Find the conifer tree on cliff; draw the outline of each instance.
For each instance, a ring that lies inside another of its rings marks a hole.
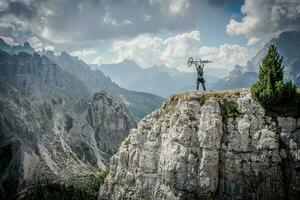
[[[290,81],[284,84],[284,70],[283,72],[284,67],[282,63],[283,57],[278,54],[275,45],[271,43],[267,54],[264,58],[259,68],[259,78],[257,82],[252,86],[251,91],[252,96],[257,100],[264,106],[269,107],[277,104],[288,103],[296,92],[296,88],[294,84]]]

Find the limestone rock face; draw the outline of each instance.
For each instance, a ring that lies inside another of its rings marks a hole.
[[[95,135],[95,140],[99,149],[102,153],[101,154],[104,163],[107,164],[112,155],[116,153],[121,143],[128,134],[131,129],[136,126],[136,123],[130,115],[125,105],[117,101],[110,96],[104,91],[102,91],[94,94],[92,102],[89,106],[87,112],[87,121],[90,127],[92,127]]]
[[[299,119],[287,117],[269,117],[266,112],[257,102],[253,101],[248,90],[240,90],[215,93],[211,92],[206,93],[194,92],[174,96],[164,103],[162,107],[146,117],[138,125],[137,129],[132,129],[129,135],[122,144],[117,154],[110,159],[110,172],[100,190],[99,199],[151,199],[178,200],[187,199],[191,200],[198,199],[300,199],[300,138]]]
[[[44,56],[34,54],[20,53],[16,55],[10,55],[0,50],[0,199],[8,199],[19,191],[37,180],[52,179],[64,180],[73,177],[95,175],[95,169],[103,169],[108,162],[110,157],[115,153],[122,140],[128,135],[130,129],[135,127],[135,122],[127,110],[124,104],[114,99],[104,92],[97,92],[93,96],[80,80],[64,71],[57,65]]]

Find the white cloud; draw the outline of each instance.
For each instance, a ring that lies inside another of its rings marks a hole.
[[[112,51],[115,52],[118,58],[117,63],[125,59],[130,59],[135,61],[143,67],[149,67],[158,64],[162,64],[182,70],[189,70],[186,66],[187,58],[191,56],[197,59],[209,59],[214,61],[207,67],[225,68],[229,70],[234,68],[235,64],[243,65],[252,57],[252,53],[245,47],[240,46],[236,44],[224,44],[219,47],[203,46],[201,43],[200,35],[199,31],[193,31],[184,33],[163,39],[161,38],[148,35],[142,35],[130,40],[125,40],[115,41],[112,46]]]
[[[91,64],[95,64],[100,65],[104,63],[104,58],[100,56],[97,57],[93,60]]]
[[[249,16],[242,18],[242,22],[238,22],[232,18],[226,28],[226,32],[231,35],[244,35],[250,33],[257,25],[259,21],[260,20],[255,17],[257,16],[253,17],[247,17]]]
[[[253,37],[252,37],[248,39],[248,41],[247,45],[250,46],[255,44],[260,41],[261,41],[261,38]]]
[[[183,16],[187,11],[190,7],[190,1],[188,0],[153,0],[149,0],[150,4],[159,4],[162,8],[162,10],[166,11],[166,10],[170,13],[174,15],[181,15]]]
[[[5,10],[8,9],[9,5],[10,4],[6,1],[1,1],[0,4],[0,12]]]
[[[232,67],[236,64],[244,65],[250,58],[249,55],[250,54],[249,50],[245,47],[240,46],[236,44],[232,45],[226,44],[224,44],[219,47],[216,61],[218,65],[222,65],[223,64],[228,65],[224,67]]]
[[[192,32],[180,34],[166,39],[164,41],[165,48],[161,54],[161,58],[165,63],[171,67],[182,67],[183,64],[182,61],[186,62],[186,58],[187,58],[191,56],[198,56],[200,52],[201,42],[200,35],[199,31],[190,31]],[[181,66],[178,66],[179,62]]]
[[[259,41],[258,38],[263,37],[267,39],[275,36],[284,31],[289,30],[300,30],[300,0],[266,0],[262,1],[252,0],[245,0],[245,4],[241,7],[241,11],[244,16],[240,21],[235,19],[231,19],[228,24],[226,28],[226,32],[231,35],[242,35],[246,36],[249,40],[247,45],[252,45]]]
[[[34,36],[29,39],[28,40],[29,44],[36,50],[38,51],[42,51],[42,49],[54,51],[55,49],[55,47],[46,43],[44,43],[39,39],[36,37]]]
[[[72,38],[68,37],[69,33],[68,32],[60,33],[56,31],[54,30],[52,30],[47,27],[43,27],[40,32],[40,36],[45,39],[50,41],[54,43],[60,44],[72,41]],[[57,37],[57,35],[58,35],[60,34],[60,37]]]
[[[132,24],[132,20],[128,19],[119,19],[115,17],[113,17],[109,11],[106,11],[105,16],[104,14],[103,20],[104,24],[113,26],[114,27],[122,26],[127,25],[128,25]]]
[[[78,50],[71,53],[72,56],[76,56],[81,58],[84,57],[94,55],[98,54],[96,53],[98,52],[94,49],[81,49],[83,50]]]
[[[189,9],[190,5],[189,0],[171,0],[169,3],[169,9],[171,13],[176,15],[178,14],[182,15]]]
[[[36,36],[44,43],[49,43],[57,48],[57,50],[65,48],[72,50],[77,48],[79,43],[104,40],[117,39],[121,37],[135,37],[141,34],[154,34],[166,31],[175,32],[184,32],[193,28],[199,24],[198,20],[201,16],[203,12],[198,10],[204,9],[203,2],[194,0],[145,0],[141,1],[133,0],[119,1],[97,0],[88,1],[32,0],[2,0],[0,3],[0,10],[1,14],[0,21],[0,35],[13,38],[17,43],[22,43],[32,36]]]
[[[112,49],[112,51],[116,53],[118,57],[117,63],[125,59],[130,59],[134,60],[140,65],[144,67],[150,66],[161,63],[160,59],[159,58],[164,45],[162,39],[158,37],[153,37],[146,35],[141,35],[131,40],[121,40],[113,42]]]

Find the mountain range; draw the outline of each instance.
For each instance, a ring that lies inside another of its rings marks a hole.
[[[39,54],[47,56],[51,61],[57,64],[65,71],[81,80],[89,90],[92,93],[103,90],[107,92],[113,97],[125,103],[128,108],[130,113],[136,121],[140,120],[142,118],[147,114],[156,108],[164,100],[159,96],[148,93],[132,91],[125,89],[121,87],[115,83],[108,77],[103,74],[100,70],[92,70],[89,65],[84,62],[76,57],[74,57],[69,54],[65,52],[61,52],[59,55],[55,55],[53,51],[49,51],[43,50]],[[29,54],[35,53],[34,47],[33,49],[27,41],[23,45],[11,46],[7,44],[0,37],[0,49],[11,54],[17,54],[20,52],[25,52]]]
[[[47,56],[51,60],[56,63],[65,71],[73,75],[82,81],[89,89],[93,93],[101,90],[105,90],[115,98],[120,100],[125,103],[134,119],[137,121],[144,117],[147,114],[154,110],[161,103],[163,99],[159,96],[148,93],[132,91],[125,89],[121,87],[117,84],[111,81],[111,79],[103,74],[101,70],[92,70],[89,65],[88,65],[81,60],[76,57],[74,57],[67,53],[63,51],[60,55],[56,55],[51,51],[43,51],[42,54]]]
[[[123,60],[122,62],[115,64],[104,64],[100,66],[92,66],[95,68],[99,68],[103,73],[111,78],[114,82],[123,87],[130,90],[138,91],[142,91],[155,94],[163,97],[167,97],[175,93],[182,92],[187,90],[191,90],[195,89],[196,81],[196,72],[183,72],[178,70],[174,68],[169,68],[164,65],[159,65],[148,68],[143,68],[138,65],[132,60]],[[218,77],[210,74],[205,73],[205,77],[207,88],[211,88],[214,83],[218,80]],[[123,75],[126,74],[126,76]]]
[[[64,52],[57,55],[50,51],[37,52],[27,43],[15,46],[10,46],[0,39],[0,199],[14,198],[16,194],[22,194],[45,180],[62,181],[73,187],[77,187],[74,177],[84,177],[97,183],[94,195],[97,199],[100,182],[104,183],[100,189],[99,199],[219,199],[223,197],[227,199],[255,199],[259,194],[268,199],[298,199],[299,195],[299,138],[300,122],[298,104],[293,107],[293,112],[297,116],[291,116],[287,113],[269,116],[266,110],[251,98],[250,90],[238,90],[223,92],[189,92],[171,96],[160,108],[153,112],[164,99],[156,95],[138,91],[146,91],[166,97],[173,93],[194,88],[190,81],[195,79],[195,74],[182,72],[162,66],[156,66],[144,69],[132,61],[126,60],[118,64],[102,65],[99,70],[93,70],[83,61]],[[285,32],[267,44],[244,66],[236,66],[227,77],[221,79],[214,83],[218,78],[213,76],[206,76],[208,88],[216,88],[249,87],[257,78],[257,68],[268,49],[270,43],[276,43],[279,53],[284,56],[285,78],[293,80],[299,87],[299,32]],[[104,180],[103,173],[110,164],[109,176]]]
[[[57,56],[50,57],[37,52],[28,44],[10,47],[0,40],[0,64],[0,178],[0,199],[7,199],[26,187],[41,181],[50,180],[68,180],[75,177],[96,177],[100,170],[104,170],[110,158],[117,150],[121,142],[128,134],[130,129],[136,126],[136,121],[151,111],[161,102],[162,98],[151,94],[128,91],[113,83],[99,71],[94,72],[82,61],[64,52]],[[131,113],[127,108],[131,108]]]
[[[244,66],[236,65],[234,69],[230,73],[227,77],[219,80],[214,84],[213,89],[223,89],[242,88],[249,87],[257,80],[258,76],[259,66],[267,53],[269,47],[271,43],[276,44],[277,50],[280,55],[283,56],[283,61],[285,77],[286,80],[292,80],[299,88],[300,84],[300,31],[287,31],[280,34],[277,38],[273,38],[270,42],[266,43],[252,59]]]
[[[103,169],[111,156],[115,153],[120,143],[127,135],[130,129],[136,125],[124,104],[113,99],[103,92],[96,93],[92,96],[86,86],[74,76],[66,72],[46,57],[35,53],[33,55],[21,52],[14,56],[0,50],[0,85],[1,89],[0,129],[0,140],[1,163],[0,186],[1,196],[5,198],[38,179],[48,178],[66,178],[76,175],[96,174],[91,170],[92,166]]]

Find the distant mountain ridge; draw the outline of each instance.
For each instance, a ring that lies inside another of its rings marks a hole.
[[[143,68],[138,65],[133,61],[129,60],[124,60],[120,63],[114,64],[104,64],[98,67],[103,73],[111,78],[115,82],[119,85],[125,88],[132,90],[139,91],[143,91],[155,94],[163,97],[167,97],[175,93],[181,92],[187,90],[191,90],[195,89],[196,81],[196,73],[182,72],[178,70],[173,68],[169,68],[164,65],[158,65],[148,68]],[[219,79],[215,76],[204,73],[205,78],[208,89],[210,86]]]
[[[83,82],[88,89],[93,93],[98,91],[105,90],[115,98],[124,102],[128,108],[131,114],[137,122],[139,120],[159,106],[162,103],[163,99],[162,97],[148,93],[131,91],[123,88],[116,84],[112,82],[110,78],[106,76],[99,70],[93,70],[83,61],[77,58],[72,56],[66,52],[63,52],[56,56],[53,51],[49,51],[43,50],[39,54],[47,56],[50,60],[59,65],[63,70],[76,77]],[[37,53],[34,50],[27,41],[22,45],[11,46],[6,44],[4,40],[0,38],[0,49],[10,54],[17,54],[21,52],[25,52],[31,54]]]
[[[225,89],[240,88],[249,87],[257,80],[258,76],[258,70],[263,58],[267,54],[269,46],[272,43],[276,44],[278,53],[284,58],[283,62],[285,75],[285,80],[292,80],[299,88],[300,84],[300,31],[288,31],[281,33],[278,37],[273,39],[269,42],[265,44],[263,48],[244,66],[236,65],[234,70],[232,70],[228,76],[222,79],[215,83],[213,87],[215,89]]]
[[[118,99],[123,101],[127,106],[129,110],[132,115],[137,121],[144,117],[147,114],[155,109],[163,100],[163,98],[149,93],[141,92],[136,92],[125,89],[116,84],[112,82],[110,78],[106,76],[99,70],[92,70],[89,65],[88,65],[81,60],[76,57],[74,57],[63,51],[60,55],[56,55],[51,51],[45,51],[41,53],[48,57],[60,66],[66,71],[75,76],[79,79],[93,92],[101,90],[105,90],[109,93],[114,97]],[[130,74],[126,73],[127,78]]]

